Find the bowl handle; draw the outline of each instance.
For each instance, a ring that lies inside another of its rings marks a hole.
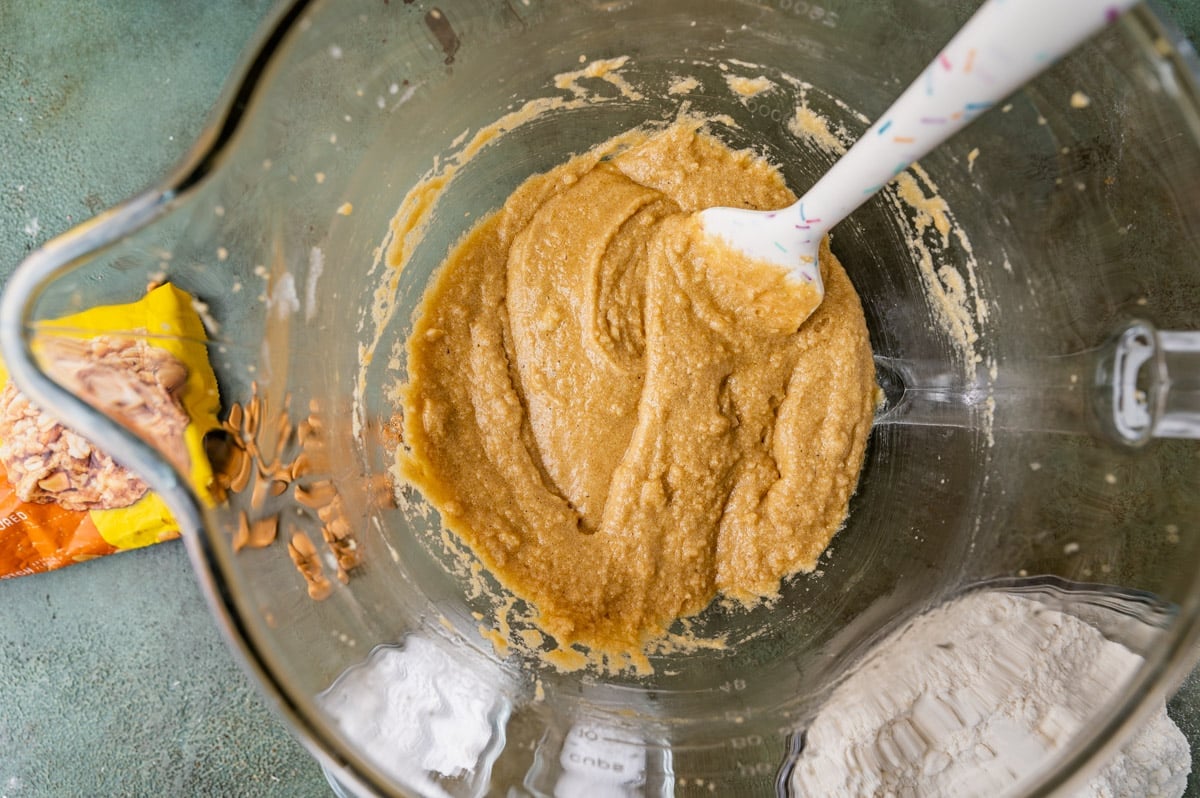
[[[1134,321],[1117,335],[1110,354],[1099,365],[1098,383],[1107,393],[1101,403],[1119,436],[1130,444],[1141,444],[1152,438],[1200,438],[1200,331],[1163,331],[1144,321]]]

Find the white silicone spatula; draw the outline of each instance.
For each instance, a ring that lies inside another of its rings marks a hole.
[[[1137,0],[987,0],[914,82],[834,166],[793,205],[777,211],[753,211],[720,207],[707,209],[698,214],[705,233],[719,237],[750,258],[781,266],[801,296],[811,297],[811,305],[799,319],[807,318],[824,295],[817,259],[821,238],[898,174],[1134,5]]]

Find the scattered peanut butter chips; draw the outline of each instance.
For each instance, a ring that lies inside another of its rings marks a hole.
[[[307,417],[295,426],[292,421],[290,394],[283,399],[283,408],[271,418],[267,400],[259,392],[256,382],[245,405],[234,402],[221,426],[225,436],[212,436],[208,449],[214,468],[214,491],[219,500],[250,490],[249,510],[240,511],[232,542],[234,550],[269,548],[278,538],[280,519],[279,500],[290,490],[293,501],[319,519],[323,541],[336,563],[336,579],[347,584],[351,572],[362,563],[357,541],[347,515],[345,502],[327,473],[329,469],[326,432],[317,400],[310,400]],[[289,522],[287,547],[290,558],[305,581],[309,597],[319,601],[329,596],[333,588],[316,545],[298,525]]]

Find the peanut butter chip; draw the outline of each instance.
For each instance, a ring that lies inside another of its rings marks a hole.
[[[278,518],[275,514],[254,522],[250,529],[247,544],[253,548],[263,548],[269,545],[276,539],[278,524]]]
[[[290,557],[306,583],[309,596],[318,601],[328,597],[332,590],[332,585],[323,573],[323,569],[315,548],[310,539],[302,532],[294,532],[288,547]]]

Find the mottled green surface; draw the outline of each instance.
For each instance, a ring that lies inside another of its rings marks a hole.
[[[183,547],[177,541],[47,574],[0,584],[0,796],[301,796],[330,794],[317,767],[282,727],[230,657],[195,587]],[[241,50],[270,4],[265,0],[168,1],[0,0],[0,281],[32,247],[127,196],[159,177],[193,140]],[[1193,743],[1200,739],[1200,679],[1193,673],[1170,707]],[[1192,0],[1162,2],[1194,39],[1200,31],[1200,4]],[[1190,794],[1200,794],[1195,776]]]
[[[182,544],[174,542],[0,585],[0,796],[330,796],[317,765],[289,735],[230,655],[197,590]],[[271,4],[268,0],[214,0],[210,2],[47,0],[0,0],[0,278],[35,246],[139,190],[160,177],[194,140],[236,59]]]

